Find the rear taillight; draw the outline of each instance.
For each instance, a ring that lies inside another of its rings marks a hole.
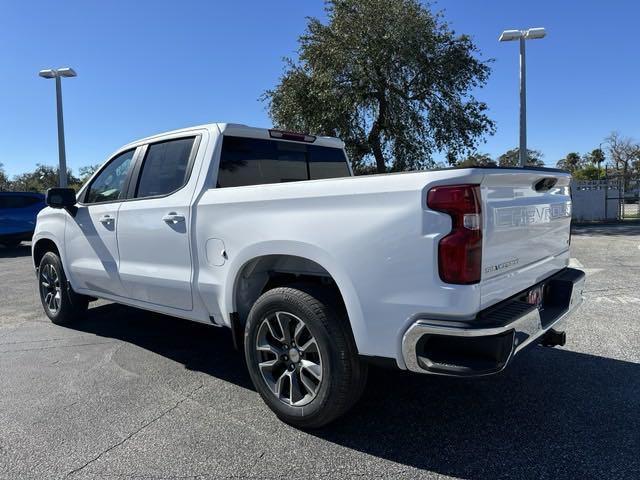
[[[479,282],[481,277],[482,243],[481,195],[479,185],[466,184],[466,185],[441,186],[430,189],[427,196],[427,204],[430,209],[449,214],[452,220],[452,231],[440,240],[438,248],[438,254],[439,274],[442,281],[453,284],[471,284]]]

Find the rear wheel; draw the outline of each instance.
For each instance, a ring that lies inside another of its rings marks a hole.
[[[361,394],[366,380],[367,368],[358,357],[354,341],[348,328],[346,316],[323,292],[305,288],[280,287],[266,292],[256,302],[250,312],[245,331],[245,356],[252,380],[259,394],[277,416],[286,422],[299,427],[314,428],[323,426],[345,413],[357,400]]]
[[[88,297],[74,293],[66,278],[60,259],[56,253],[52,252],[47,252],[42,258],[38,270],[38,280],[40,297],[45,313],[53,323],[62,325],[69,324],[82,317],[86,312],[88,304]]]

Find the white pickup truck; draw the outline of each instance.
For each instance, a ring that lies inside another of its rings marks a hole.
[[[76,195],[71,189],[51,189],[47,196],[48,207],[39,213],[31,247],[44,311],[54,323],[67,324],[84,316],[89,300],[99,298],[229,329],[237,346],[244,348],[246,363],[257,392],[282,420],[303,427],[321,427],[348,410],[363,392],[369,363],[390,364],[397,368],[429,374],[460,376],[485,375],[501,371],[519,351],[531,343],[564,344],[564,333],[553,328],[582,302],[584,272],[568,268],[571,212],[570,175],[553,169],[458,169],[353,177],[341,140],[233,124],[211,124],[162,134],[128,144],[113,154]]]

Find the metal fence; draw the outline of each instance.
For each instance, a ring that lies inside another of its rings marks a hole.
[[[623,193],[621,203],[621,219],[640,218],[640,179],[635,179],[627,182],[626,188]]]

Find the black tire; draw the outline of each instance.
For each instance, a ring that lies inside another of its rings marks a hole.
[[[359,359],[354,339],[349,328],[346,313],[324,290],[302,287],[280,287],[267,291],[257,300],[250,311],[245,329],[244,345],[246,362],[254,386],[265,402],[280,419],[287,423],[300,428],[319,428],[341,416],[355,404],[363,392],[367,376],[367,365]],[[285,338],[282,322],[286,324],[292,345],[284,345],[281,350],[265,350],[265,342],[277,345],[277,337]],[[266,365],[273,358],[281,358],[273,361],[278,365],[263,370],[258,364]],[[297,376],[298,393],[302,395],[294,395],[292,376]],[[309,374],[309,365],[313,366],[313,372],[321,372],[320,379]],[[307,340],[304,345],[295,345],[295,338]],[[309,383],[316,388],[314,392],[307,387]],[[310,344],[309,337],[313,343],[304,351],[305,346]],[[285,380],[275,380],[284,376]]]
[[[86,313],[88,305],[88,297],[75,293],[66,278],[59,256],[53,252],[48,252],[42,257],[38,270],[38,286],[42,305],[46,314],[53,323],[60,325],[68,325],[84,317]]]

